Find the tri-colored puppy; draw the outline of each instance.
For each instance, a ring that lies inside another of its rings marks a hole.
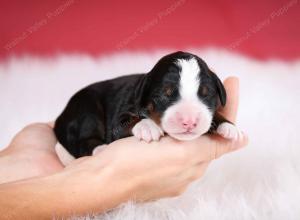
[[[149,142],[159,140],[165,133],[176,139],[186,141],[194,139],[208,132],[215,132],[228,139],[237,139],[241,133],[232,123],[215,113],[217,108],[226,104],[226,92],[220,79],[210,70],[205,62],[197,56],[187,52],[176,52],[161,58],[151,71],[145,74],[130,75],[93,84],[79,91],[73,96],[60,116],[56,119],[54,131],[59,142],[73,158],[89,155],[92,155],[96,147],[113,142],[115,140],[133,135],[139,139]],[[60,155],[63,149],[57,149]]]

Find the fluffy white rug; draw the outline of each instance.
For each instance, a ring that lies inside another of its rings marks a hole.
[[[212,163],[204,177],[195,183],[181,196],[177,198],[161,200],[146,204],[136,204],[128,203],[113,211],[99,217],[95,219],[115,220],[119,219],[126,220],[134,219],[139,220],[167,220],[236,219],[300,219],[300,135],[299,131],[300,121],[299,113],[300,109],[300,60],[294,62],[274,61],[261,62],[237,55],[214,49],[206,50],[191,50],[206,60],[222,78],[231,75],[239,76],[241,81],[241,99],[238,126],[242,127],[250,135],[250,143],[248,147],[238,152],[227,155]],[[157,51],[150,53],[125,53],[93,58],[83,55],[63,55],[52,58],[26,57],[12,58],[0,64],[0,91],[1,109],[0,119],[1,123],[0,146],[4,147],[16,132],[25,125],[32,122],[53,120],[62,110],[70,96],[81,87],[93,82],[125,74],[148,71],[161,55],[171,51]]]

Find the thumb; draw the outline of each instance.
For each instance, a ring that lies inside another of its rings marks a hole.
[[[235,123],[237,114],[239,99],[239,79],[236,77],[229,77],[224,81],[224,85],[227,93],[227,102],[225,107],[220,109],[219,112],[221,114],[230,121]],[[212,150],[212,159],[214,159],[218,158],[224,154],[238,149],[242,147],[247,145],[248,141],[248,138],[244,132],[243,134],[240,130],[239,135],[237,140],[228,140],[217,135],[213,136],[213,146],[214,146]]]
[[[218,112],[231,122],[235,123],[238,110],[239,98],[239,79],[236,77],[231,76],[226,79],[225,78],[224,85],[227,95],[227,99],[225,107],[220,108]]]
[[[239,138],[235,140],[231,140],[225,139],[216,134],[217,135],[206,135],[202,136],[198,139],[183,143],[185,144],[184,148],[188,153],[190,160],[191,164],[198,164],[204,162],[210,161],[218,158],[225,154],[239,149],[247,145],[248,141],[248,137],[244,134],[242,132],[240,136],[239,134]]]

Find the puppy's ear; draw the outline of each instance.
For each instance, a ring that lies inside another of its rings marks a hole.
[[[226,91],[223,85],[223,84],[216,74],[210,70],[209,71],[217,87],[217,91],[220,99],[221,105],[224,107],[226,103],[226,100],[227,96]]]
[[[147,97],[148,93],[147,90],[148,92],[149,82],[150,84],[148,75],[146,75],[142,77],[138,82],[134,92],[135,101],[136,105],[140,107],[144,106],[146,97]]]

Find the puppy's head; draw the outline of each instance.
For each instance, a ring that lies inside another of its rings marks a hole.
[[[168,55],[159,60],[152,70],[146,75],[140,86],[140,103],[147,111],[148,116],[158,123],[166,133],[175,138],[181,140],[192,140],[207,132],[211,125],[214,114],[219,104],[224,106],[226,102],[226,93],[222,83],[219,79],[208,67],[204,61],[195,55],[183,52],[178,52]]]

